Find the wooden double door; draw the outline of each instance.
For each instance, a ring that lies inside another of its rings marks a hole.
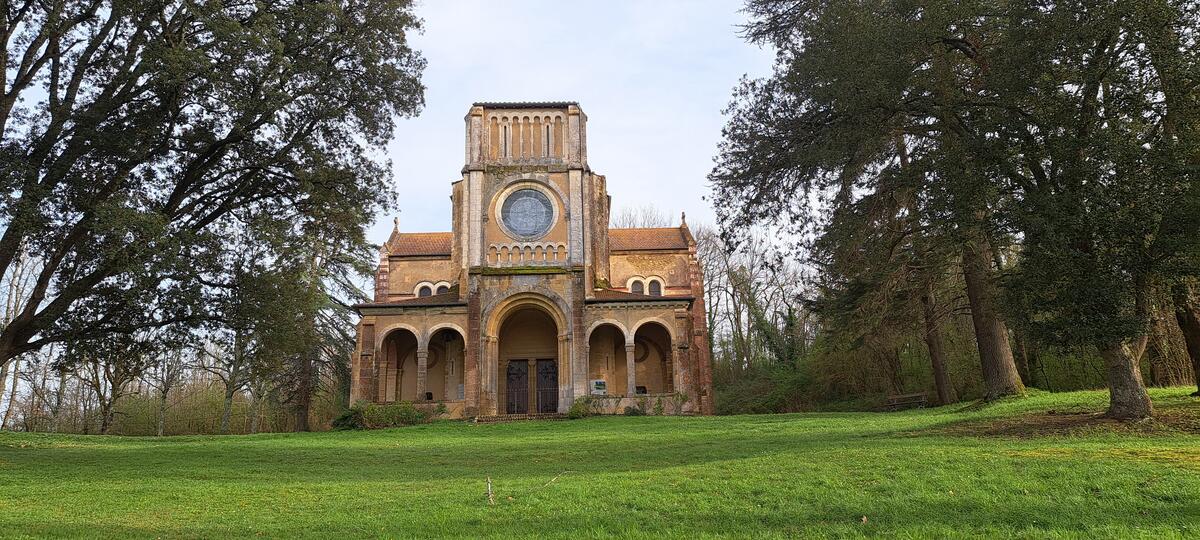
[[[553,359],[538,359],[534,360],[509,360],[506,375],[506,414],[528,414],[532,405],[536,413],[555,413],[558,408],[558,375],[557,362]],[[531,381],[531,361],[534,371]]]

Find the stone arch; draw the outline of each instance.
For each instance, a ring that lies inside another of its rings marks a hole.
[[[648,323],[656,323],[662,326],[666,330],[668,335],[674,344],[677,340],[675,327],[659,317],[646,317],[636,322],[633,326],[630,335],[636,335],[637,331],[644,325]]]
[[[645,277],[645,294],[651,296],[662,296],[666,290],[666,285],[665,281],[662,277],[655,275]],[[658,285],[659,293],[656,295],[652,294],[652,289],[651,284],[656,282]]]
[[[486,335],[495,337],[503,320],[504,316],[512,312],[513,308],[519,308],[526,304],[541,306],[547,310],[558,326],[560,334],[570,334],[570,324],[566,315],[570,310],[568,305],[560,296],[553,292],[539,287],[522,288],[507,296],[494,300],[483,310],[487,323],[485,327]]]
[[[585,335],[590,338],[592,332],[601,326],[606,324],[611,325],[620,330],[623,336],[630,335],[626,326],[618,320],[607,318],[594,321],[587,329]]]
[[[618,321],[611,319],[601,319],[593,323],[586,332],[587,340],[585,344],[588,393],[599,390],[594,381],[604,381],[604,395],[626,394],[628,375],[628,356],[626,352],[628,339],[625,326]]]
[[[440,330],[447,329],[453,330],[458,333],[461,337],[465,339],[467,334],[460,325],[452,322],[442,322],[429,327],[422,336],[425,344],[427,347],[434,334]]]
[[[674,349],[675,338],[670,326],[653,317],[642,321],[636,326],[630,342],[633,346],[636,381],[636,388],[639,393],[660,394],[673,392],[675,388]]]
[[[423,348],[425,341],[421,338],[425,335],[415,327],[409,324],[401,322],[397,322],[388,325],[377,333],[378,342],[376,345],[377,349],[389,335],[396,330],[406,330],[413,334],[417,339],[418,346]]]
[[[466,334],[459,325],[449,322],[434,324],[428,330],[425,337],[428,359],[425,390],[430,394],[432,399],[440,401],[451,401],[463,399],[465,395],[465,385],[466,381],[465,366]]]
[[[481,384],[487,396],[485,410],[504,413],[565,412],[573,392],[571,385],[571,354],[569,343],[571,328],[568,305],[554,293],[536,287],[515,293],[490,303],[483,316],[485,333]],[[523,380],[524,387],[510,387],[510,376],[517,376],[517,380]],[[549,386],[543,389],[540,378],[549,374]],[[544,325],[537,322],[538,317],[549,323]],[[517,340],[520,335],[529,341]],[[546,362],[552,355],[554,363]],[[552,332],[547,332],[550,325],[554,327]],[[550,371],[543,375],[543,367]],[[517,326],[507,325],[510,320]]]
[[[382,333],[378,347],[382,361],[378,365],[378,386],[375,400],[386,402],[417,399],[418,359],[423,352],[427,350],[421,335],[412,325],[396,323],[388,326]]]

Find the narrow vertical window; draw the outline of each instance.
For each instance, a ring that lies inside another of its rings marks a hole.
[[[649,296],[662,296],[661,284],[658,280],[649,281]]]
[[[431,287],[426,285],[421,287],[418,292],[418,297],[428,297],[432,295],[432,291]]]
[[[549,123],[544,124],[544,141],[542,147],[543,152],[543,157],[549,157],[550,155],[551,133],[551,129]]]
[[[441,294],[445,294],[449,292],[449,287],[445,285],[442,285],[437,288],[436,294],[441,295]]]
[[[639,280],[634,280],[631,285],[631,292],[634,294],[644,294],[644,287],[643,282]]]

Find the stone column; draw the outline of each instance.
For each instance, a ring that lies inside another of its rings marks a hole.
[[[498,414],[497,385],[497,348],[498,338],[491,336],[485,336],[484,341],[483,352],[481,360],[482,379],[483,407],[481,414],[490,415]]]
[[[627,343],[626,346],[627,377],[627,394],[630,398],[636,396],[636,382],[635,345],[632,343]]]
[[[583,357],[581,364],[581,370],[580,370],[583,386],[581,393],[577,393],[576,398],[591,395],[590,350],[590,343],[583,345],[582,355]]]
[[[377,402],[383,401],[383,389],[385,385],[383,378],[387,374],[383,367],[384,361],[383,354],[377,354],[371,357],[372,362],[371,371],[375,373],[371,381],[371,402]]]
[[[427,380],[427,371],[428,349],[417,349],[417,356],[416,392],[417,396],[415,401],[424,401],[426,392]]]
[[[665,393],[672,393],[677,386],[677,380],[674,367],[674,355],[675,347],[673,343],[672,345],[666,352],[666,356],[664,359],[664,381],[663,379]]]
[[[574,397],[573,383],[575,379],[575,374],[573,358],[571,352],[570,334],[562,332],[559,336],[557,367],[558,371],[558,412],[567,412]]]
[[[452,351],[450,344],[447,344],[445,351],[444,366],[445,380],[444,389],[444,400],[449,401],[457,398],[455,385],[453,383],[453,366],[456,356]]]

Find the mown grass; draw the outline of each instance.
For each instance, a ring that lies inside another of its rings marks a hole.
[[[1102,411],[1104,392],[1035,395],[977,408],[960,406],[898,413],[837,413],[699,418],[614,417],[477,426],[454,422],[382,431],[216,437],[135,438],[0,434],[0,535],[7,537],[85,536],[90,537],[533,537],[662,536],[679,538],[820,536],[1093,538],[1098,537],[1182,538],[1200,536],[1200,437],[1182,425],[1148,424],[1129,429],[1084,421],[1058,432],[989,436],[989,425],[1058,412]],[[1180,388],[1154,391],[1158,407],[1200,417],[1200,404]],[[486,478],[491,477],[496,504],[488,504]]]

